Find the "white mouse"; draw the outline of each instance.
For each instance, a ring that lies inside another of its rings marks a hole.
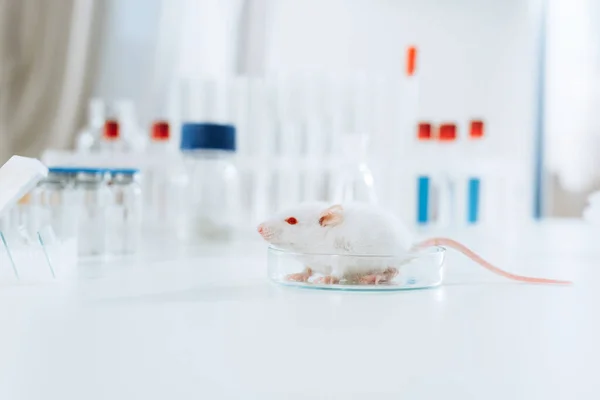
[[[306,266],[304,271],[287,276],[289,280],[307,282],[315,272],[324,275],[316,283],[338,283],[342,279],[363,284],[376,284],[388,282],[398,274],[398,265],[385,265],[387,261],[375,262],[371,259],[357,256],[361,255],[407,257],[415,250],[436,246],[449,247],[462,253],[485,268],[497,274],[513,280],[532,283],[571,284],[567,281],[520,276],[505,271],[494,266],[457,241],[446,238],[433,238],[414,244],[411,233],[402,222],[384,210],[368,204],[356,203],[329,205],[323,202],[303,203],[279,213],[258,226],[258,231],[265,240],[275,247],[295,253],[302,253],[301,259]],[[337,265],[330,265],[317,256],[325,254],[354,255],[358,257],[346,257]]]

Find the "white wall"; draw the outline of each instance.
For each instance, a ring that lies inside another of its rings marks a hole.
[[[108,100],[113,100],[121,98],[132,98],[142,112],[140,117],[144,120],[150,119],[150,111],[147,105],[150,92],[154,69],[156,47],[159,29],[161,0],[103,0],[106,14],[102,29],[104,36],[102,41],[99,59],[100,63],[97,80],[94,91],[94,95]]]
[[[546,148],[549,168],[551,172],[558,174],[562,186],[567,190],[575,193],[589,191],[594,181],[600,178],[600,121],[597,110],[600,105],[600,24],[600,6],[596,0],[551,0],[549,9],[547,71],[547,143]]]
[[[420,104],[420,117],[437,120],[448,120],[481,117],[486,118],[492,140],[502,136],[508,154],[529,157],[532,153],[536,49],[535,44],[535,3],[523,0],[458,0],[452,1],[430,0],[280,0],[275,3],[269,47],[268,69],[272,71],[290,71],[307,69],[330,70],[350,73],[360,71],[366,71],[393,76],[404,72],[404,56],[406,46],[414,43],[420,50],[418,64],[421,91]]]
[[[496,147],[504,146],[508,155],[529,158],[532,153],[535,74],[534,17],[532,0],[453,0],[272,0],[266,64],[268,71],[292,71],[314,69],[351,73],[361,71],[391,75],[404,73],[405,46],[415,43],[419,48],[418,70],[420,82],[420,117],[439,121],[482,117],[486,119],[490,136]],[[106,35],[102,51],[102,63],[95,94],[106,98],[131,97],[138,103],[142,121],[147,123],[151,116],[159,112],[150,99],[161,95],[152,90],[159,28],[170,30],[180,29],[180,25],[190,25],[186,40],[185,31],[170,36],[171,43],[162,43],[163,49],[180,46],[181,54],[173,56],[174,70],[189,76],[202,68],[202,61],[211,50],[205,47],[212,42],[202,34],[200,19],[195,31],[189,17],[166,26],[161,19],[161,0],[107,0],[108,15],[105,28]],[[240,0],[216,3],[211,0],[166,0],[167,7],[204,4],[213,16],[226,15],[214,26],[214,59],[210,59],[209,73],[228,59],[232,62],[222,67],[230,70],[233,59],[223,40],[225,36],[235,39],[227,27],[237,21],[235,12],[225,14],[216,4],[227,4],[234,8],[240,8]],[[199,42],[198,53],[194,53],[194,40]]]
[[[99,74],[93,95],[110,100],[126,97],[135,100],[140,120],[145,124],[155,117],[165,117],[168,87],[174,76],[196,76],[200,74],[225,75],[234,73],[237,26],[242,0],[104,0],[106,14],[103,28],[104,36],[101,49]]]

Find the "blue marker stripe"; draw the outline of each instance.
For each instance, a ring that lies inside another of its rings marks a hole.
[[[468,184],[468,209],[467,218],[469,223],[477,223],[479,214],[480,190],[480,179],[476,178],[470,178]]]
[[[429,191],[430,185],[430,178],[426,176],[422,176],[418,178],[417,188],[418,190],[417,213],[417,222],[420,224],[426,224],[429,219],[429,199],[430,195]]]

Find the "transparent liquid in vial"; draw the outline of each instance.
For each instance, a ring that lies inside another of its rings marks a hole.
[[[107,252],[114,255],[132,254],[137,251],[141,240],[142,200],[141,188],[138,182],[138,170],[120,170],[118,171],[112,171],[110,183],[110,196],[107,219],[108,223],[107,230]]]
[[[78,173],[75,184],[75,194],[77,203],[79,248],[78,252],[80,256],[97,256],[106,254],[106,245],[107,231],[106,227],[107,215],[107,208],[110,196],[110,192],[107,186],[107,175],[105,170],[91,170]]]

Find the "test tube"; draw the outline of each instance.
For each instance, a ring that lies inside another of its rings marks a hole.
[[[301,83],[297,77],[291,75],[282,77],[278,80],[276,100],[279,160],[281,164],[278,169],[276,176],[277,198],[277,208],[288,207],[300,201],[300,173],[297,166],[301,153],[301,149],[304,133],[302,121],[303,110],[302,97],[302,88]]]
[[[468,179],[468,192],[467,199],[468,203],[467,210],[467,222],[470,224],[475,224],[480,220],[481,194],[482,189],[481,186],[481,178],[473,173]],[[474,143],[478,142],[484,138],[484,121],[479,119],[470,121],[469,130],[469,140]]]
[[[304,87],[304,108],[305,112],[303,125],[305,132],[305,144],[302,156],[304,160],[302,172],[303,187],[302,200],[309,201],[325,200],[324,186],[325,182],[325,174],[323,173],[325,149],[325,141],[328,134],[329,134],[327,122],[329,107],[330,95],[327,83],[323,77],[315,74],[311,74],[304,77],[303,83]]]
[[[366,156],[368,145],[368,138],[366,135],[350,134],[345,136],[343,141],[344,155],[344,162],[341,166],[341,172],[338,176],[339,180],[336,184],[335,198],[332,200],[337,203],[354,202],[360,202],[372,204],[378,204],[377,194],[374,185],[374,177],[366,161]]]
[[[436,188],[436,196],[434,208],[437,225],[441,227],[447,227],[453,225],[456,220],[456,172],[457,162],[461,162],[456,156],[458,131],[456,123],[452,122],[440,124],[438,132],[438,140],[440,153],[439,157],[445,161],[446,167],[439,171]]]
[[[274,172],[270,167],[276,154],[275,143],[275,115],[273,92],[273,83],[261,78],[250,78],[249,83],[249,129],[253,139],[248,142],[251,147],[252,160],[254,160],[254,173],[252,185],[252,219],[257,222],[265,219],[273,211],[275,200],[270,190],[274,179]]]
[[[431,218],[430,214],[431,210],[431,196],[432,186],[431,177],[426,171],[425,173],[421,172],[417,177],[417,207],[416,220],[417,224],[423,226],[429,223]],[[427,159],[427,153],[431,154],[431,149],[430,147],[434,138],[434,128],[432,123],[428,122],[420,122],[417,126],[417,139],[420,146],[425,159]]]

